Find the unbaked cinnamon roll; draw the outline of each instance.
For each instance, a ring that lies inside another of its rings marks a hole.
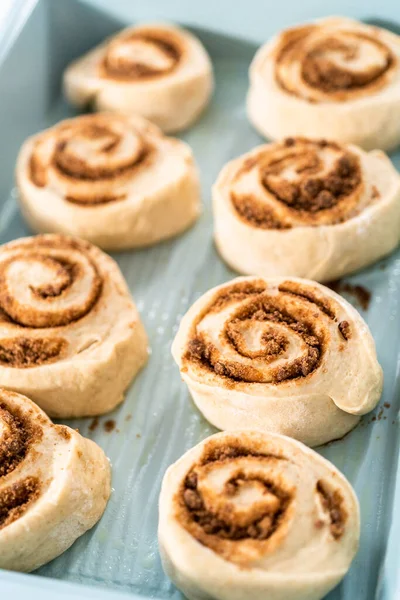
[[[208,103],[213,89],[213,75],[211,61],[205,49],[199,40],[187,31],[176,26],[156,23],[127,28],[109,39],[70,65],[64,74],[64,86],[65,94],[72,104],[81,107],[90,104],[97,110],[108,110],[142,116],[157,124],[164,132],[175,132],[187,128],[197,119]]]
[[[157,127],[141,118],[105,113],[68,119],[30,138],[23,144],[17,162],[16,175],[22,212],[29,225],[37,232],[57,232],[78,236],[106,249],[120,249],[150,245],[180,233],[193,224],[200,212],[200,188],[198,174],[190,148],[182,141],[164,136]]]
[[[60,425],[54,425],[41,409],[26,397],[0,388],[0,568],[22,571],[31,571],[43,565],[59,555],[72,545],[74,541],[97,522],[104,512],[110,493],[110,466],[108,460],[99,446],[68,427]]]
[[[310,446],[316,446],[344,436],[358,423],[360,416],[372,410],[378,402],[382,391],[382,370],[377,360],[374,342],[368,327],[356,310],[338,294],[315,282],[295,278],[277,278],[268,279],[254,278],[239,278],[210,290],[194,303],[182,320],[172,347],[173,356],[197,406],[208,421],[222,430],[255,429],[288,435]]]
[[[215,600],[240,600],[272,598],[276,600],[320,600],[344,577],[357,551],[360,532],[358,501],[350,484],[334,466],[315,452],[292,439],[283,436],[241,430],[236,432],[215,434],[190,450],[168,469],[163,482],[159,504],[159,545],[165,571],[188,599],[209,598]]]
[[[340,142],[357,144],[368,150],[375,148],[390,150],[400,143],[400,37],[384,29],[367,25],[345,17],[331,17],[285,30],[259,49],[250,67],[250,87],[248,99],[248,114],[251,122],[262,135],[275,139],[290,135],[331,138]]]
[[[0,385],[27,395],[52,417],[75,417],[101,414],[112,409],[123,400],[124,391],[147,359],[147,336],[120,270],[112,259],[87,242],[58,235],[44,235],[18,240],[0,247]]]
[[[355,146],[339,144],[331,141],[302,138],[288,138],[283,141],[258,147],[246,154],[228,163],[222,170],[213,188],[213,203],[216,245],[222,257],[229,265],[240,273],[251,275],[272,276],[279,275],[303,277],[323,281],[335,279],[368,265],[391,252],[400,241],[400,176],[386,155],[380,151],[366,152]]]

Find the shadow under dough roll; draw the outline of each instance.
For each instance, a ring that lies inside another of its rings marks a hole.
[[[360,416],[372,410],[380,400],[383,380],[382,370],[377,360],[374,341],[366,324],[356,310],[339,295],[315,282],[299,279],[269,278],[239,278],[210,290],[195,302],[183,318],[172,346],[172,353],[196,405],[208,421],[222,430],[255,429],[288,435],[310,446],[316,446],[344,436],[359,422]]]

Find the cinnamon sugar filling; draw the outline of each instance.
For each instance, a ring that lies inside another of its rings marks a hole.
[[[60,359],[63,355],[69,343],[63,338],[52,337],[44,338],[32,338],[20,336],[15,337],[0,339],[0,364],[4,366],[18,368],[28,368],[50,363]]]
[[[30,505],[39,497],[40,491],[40,483],[37,477],[26,477],[26,478],[0,490],[0,530],[12,523],[22,516]]]
[[[62,124],[39,138],[33,148],[28,167],[30,180],[38,187],[44,187],[50,183],[51,176],[59,178],[68,191],[63,197],[67,201],[82,206],[95,206],[125,199],[127,194],[121,188],[121,184],[127,183],[138,170],[149,165],[155,151],[136,130],[120,131],[113,128],[113,117],[100,115],[92,115],[87,117],[80,117],[75,124]],[[50,155],[42,151],[43,145],[52,134],[57,140]],[[135,142],[130,153],[123,149],[124,135],[133,135]],[[82,150],[82,145],[87,145],[87,160]],[[92,160],[94,152],[97,160]],[[101,189],[97,186],[101,183]]]
[[[100,66],[100,75],[105,78],[114,79],[124,81],[151,79],[169,74],[175,70],[182,58],[183,49],[176,36],[169,32],[163,31],[149,31],[143,32],[134,32],[124,37],[113,40],[109,43],[103,60]],[[120,47],[126,47],[126,52],[119,52]]]
[[[262,461],[263,465],[286,459],[282,457],[253,451],[232,441],[232,444],[220,446],[213,444],[207,446],[198,464],[194,465],[186,476],[176,497],[177,517],[184,527],[201,543],[235,561],[234,552],[224,543],[245,540],[266,541],[273,535],[285,518],[288,507],[292,499],[292,494],[281,481],[263,475],[257,467]],[[219,493],[203,495],[199,485],[199,479],[209,470],[222,468],[226,465],[233,467],[228,479]],[[240,504],[235,506],[235,499],[249,492],[255,494],[255,501],[244,510]],[[246,471],[239,465],[242,458],[249,459]],[[249,465],[254,465],[253,473]]]
[[[20,246],[21,250],[0,263],[0,308],[12,323],[23,327],[42,328],[65,326],[85,316],[93,309],[101,295],[103,280],[95,264],[86,252],[86,244],[60,238],[60,244],[51,242],[39,237],[28,244]],[[61,338],[36,340],[27,343],[24,336],[10,341],[0,340],[0,354],[3,362],[8,360],[31,363],[35,356],[53,358],[65,348],[65,344]],[[30,293],[35,301],[29,304],[20,302],[10,287],[9,272],[18,261],[25,264],[40,265],[53,277],[51,283],[28,285]],[[58,310],[52,309],[53,304],[63,299],[67,300],[73,289],[74,284],[78,282],[83,275],[83,268],[91,269],[92,280],[90,289],[85,291],[84,297],[79,305],[76,301]],[[68,257],[68,249],[82,253],[82,264]],[[65,251],[65,256],[59,256],[60,251]],[[26,354],[26,360],[21,356]]]
[[[396,65],[396,59],[390,48],[375,35],[357,31],[348,31],[340,29],[336,33],[324,32],[324,24],[302,27],[284,32],[281,37],[281,42],[276,53],[275,78],[279,86],[288,93],[312,102],[319,100],[312,95],[314,90],[323,92],[330,101],[344,101],[377,91],[386,85]],[[364,69],[360,68],[359,61],[363,46],[376,54],[376,63],[366,65]],[[300,84],[304,83],[305,89],[299,88],[296,80],[290,78],[291,71],[299,66],[300,72]]]
[[[262,152],[251,160],[247,160],[235,175],[231,184],[232,188],[230,196],[233,207],[241,218],[252,226],[264,229],[288,229],[294,226],[305,225],[335,224],[343,222],[358,212],[357,202],[363,187],[360,160],[356,155],[334,143],[323,140],[309,140],[302,138],[288,138],[281,144],[275,144],[273,148]],[[264,198],[262,193],[239,193],[235,188],[244,176],[253,170],[267,196]]]
[[[277,384],[289,380],[304,378],[312,374],[319,366],[325,351],[327,339],[321,330],[314,327],[321,313],[333,322],[337,322],[341,340],[349,340],[351,336],[351,327],[348,321],[337,321],[335,302],[317,290],[302,284],[287,280],[279,285],[277,295],[267,293],[266,285],[261,282],[240,282],[220,291],[199,316],[193,325],[183,357],[183,368],[190,364],[207,370],[222,378],[225,385],[233,385],[240,382]],[[225,310],[231,304],[239,304],[225,321],[218,336],[222,349],[211,340],[199,325],[208,315]],[[289,339],[294,336],[301,340],[302,348],[301,354],[292,358],[287,355]],[[294,314],[293,303],[297,298],[300,303]],[[263,371],[262,365],[267,369],[267,375]],[[277,360],[279,365],[273,366]]]
[[[191,363],[213,372],[227,382],[276,383],[307,376],[317,369],[324,353],[325,339],[312,327],[312,320],[316,318],[315,310],[322,311],[330,320],[336,320],[334,303],[314,290],[298,283],[288,281],[282,283],[279,287],[280,296],[267,295],[262,287],[246,282],[239,283],[221,291],[199,317],[193,327],[183,359],[184,363]],[[269,365],[268,380],[265,380],[262,371],[246,362],[228,358],[209,340],[204,332],[198,330],[198,325],[206,315],[222,310],[232,303],[243,301],[243,305],[236,308],[220,333],[220,340],[240,357],[261,360],[264,365]],[[301,356],[286,360],[284,364],[274,367],[273,362],[284,356],[288,346],[288,336],[294,334],[301,339],[305,349]],[[291,297],[298,298],[304,305],[304,319],[295,316],[286,305]],[[262,331],[257,348],[248,348],[248,332],[261,325]],[[350,337],[350,327],[348,323],[348,329],[346,333]]]
[[[0,478],[5,476],[12,472],[25,458],[32,444],[38,441],[42,438],[43,433],[41,428],[33,423],[21,412],[15,408],[11,411],[6,404],[0,401],[0,419],[2,423],[2,433],[0,439]]]
[[[331,489],[329,485],[322,480],[318,480],[316,490],[320,497],[323,509],[329,514],[330,522],[330,530],[334,539],[339,539],[343,535],[347,518],[347,513],[344,506],[344,500],[341,492],[337,489]]]

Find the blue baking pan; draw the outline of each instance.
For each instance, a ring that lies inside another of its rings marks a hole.
[[[115,256],[129,284],[150,337],[152,354],[148,365],[136,380],[121,407],[100,421],[95,430],[88,419],[70,423],[103,447],[113,466],[113,492],[107,510],[97,526],[78,540],[68,551],[31,576],[0,571],[0,599],[65,600],[143,598],[181,598],[180,594],[163,574],[157,548],[157,502],[161,480],[166,468],[190,447],[214,431],[194,408],[170,355],[170,344],[181,318],[193,301],[208,289],[235,276],[218,258],[213,244],[210,188],[224,162],[261,142],[246,120],[244,101],[248,84],[248,67],[257,46],[281,27],[322,15],[342,13],[396,28],[396,19],[400,24],[400,8],[397,2],[333,1],[218,1],[186,2],[99,0],[88,3],[73,0],[16,1],[0,32],[0,244],[28,234],[17,206],[12,172],[19,146],[27,136],[74,113],[61,97],[61,75],[66,64],[126,24],[146,19],[173,20],[190,25],[205,44],[215,65],[217,89],[210,107],[196,125],[182,137],[192,146],[201,171],[205,211],[193,229],[176,239],[146,250],[121,253]],[[385,377],[384,394],[374,421],[369,414],[355,431],[341,440],[319,450],[345,473],[355,488],[361,504],[362,529],[360,550],[345,580],[328,596],[329,600],[396,600],[400,598],[400,478],[398,474],[399,426],[400,312],[400,251],[389,258],[349,279],[369,289],[372,295],[369,309],[363,312],[375,338]],[[105,418],[117,422],[113,431],[107,433],[102,425]],[[400,168],[400,154],[394,154],[392,158]]]

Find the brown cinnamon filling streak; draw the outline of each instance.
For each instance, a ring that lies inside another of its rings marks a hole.
[[[0,478],[5,476],[12,472],[26,456],[29,449],[32,443],[41,439],[42,435],[42,429],[31,422],[20,412],[16,409],[10,410],[0,399],[0,420],[2,424],[2,434],[0,440]]]
[[[0,262],[0,319],[10,332],[9,337],[0,337],[0,365],[5,367],[26,368],[38,366],[59,360],[64,357],[68,344],[60,329],[55,333],[47,331],[42,336],[31,330],[59,328],[69,325],[88,315],[95,307],[102,293],[103,279],[87,250],[89,246],[84,242],[71,240],[60,236],[54,236],[50,239],[43,236],[37,236],[27,243],[14,245],[9,257]],[[79,284],[83,277],[91,276],[90,284],[86,283],[84,289],[79,294]],[[37,284],[35,277],[39,277]]]
[[[360,161],[356,155],[335,143],[324,140],[309,140],[302,138],[288,138],[282,143],[278,143],[254,157],[248,159],[236,173],[231,184],[231,202],[238,215],[249,225],[264,229],[287,229],[297,226],[317,226],[323,224],[334,225],[345,221],[359,212],[359,200],[364,189]],[[246,193],[242,191],[241,182],[252,171],[259,190]]]
[[[322,508],[329,514],[330,520],[330,527],[331,533],[334,539],[339,539],[343,534],[345,525],[347,518],[347,513],[345,509],[343,496],[338,489],[332,489],[327,483],[322,480],[318,480],[316,490],[320,497]]]
[[[175,70],[182,58],[183,48],[179,38],[171,32],[160,30],[150,30],[132,32],[114,39],[108,44],[104,57],[100,65],[100,73],[101,77],[124,82],[141,81],[167,75]]]
[[[0,530],[12,523],[22,516],[29,506],[39,497],[40,489],[40,483],[37,477],[26,477],[26,478],[0,490]]]
[[[62,124],[39,137],[33,148],[29,163],[29,176],[32,183],[41,188],[49,184],[55,176],[67,191],[63,197],[69,202],[85,207],[90,206],[103,205],[114,201],[123,200],[126,196],[123,185],[129,182],[135,172],[149,164],[153,150],[140,133],[116,116],[96,114],[78,118]],[[49,153],[48,146],[50,139],[53,145]],[[130,150],[126,149],[130,143]]]
[[[33,423],[15,408],[11,410],[0,400],[0,420],[2,427],[2,433],[0,439],[0,485],[2,479],[15,470],[26,457],[33,443],[38,441],[42,438],[43,432],[41,428]],[[10,524],[22,515],[30,504],[38,497],[40,490],[40,483],[37,477],[28,476],[0,489],[0,529]]]
[[[331,31],[322,24],[301,27],[286,31],[282,34],[280,43],[276,53],[275,76],[278,85],[288,93],[312,102],[321,100],[336,101],[344,101],[378,91],[388,83],[396,65],[396,58],[391,50],[371,28],[371,33],[338,29]],[[363,69],[360,63],[363,59],[367,63]],[[366,59],[362,56],[363,48]]]
[[[62,338],[31,338],[20,336],[20,337],[0,339],[0,365],[8,367],[21,368],[29,368],[51,363],[57,361],[63,356],[68,344],[66,340]]]
[[[245,565],[246,557],[240,555],[236,544],[245,541],[264,543],[278,533],[290,516],[292,503],[295,499],[295,489],[286,483],[284,477],[276,473],[280,463],[288,460],[285,456],[272,454],[252,449],[233,439],[224,444],[211,442],[206,445],[201,459],[190,470],[184,479],[176,496],[176,516],[185,529],[199,542],[217,552],[227,559]],[[338,539],[342,536],[347,516],[342,495],[338,489],[331,488],[326,482],[319,480],[316,489],[323,511],[328,513],[330,521],[330,531],[333,538]],[[218,481],[219,477],[212,478],[213,473],[219,473],[225,481],[217,484],[215,491],[212,481]],[[246,502],[241,502],[241,497],[246,497]],[[252,495],[253,502],[248,501]]]
[[[236,542],[246,540],[266,541],[275,533],[284,519],[292,499],[292,491],[276,478],[266,476],[260,469],[260,463],[264,468],[286,458],[257,452],[233,442],[227,446],[218,446],[209,444],[199,462],[187,474],[177,495],[177,517],[184,527],[201,543],[228,558],[235,560],[234,551],[224,542],[229,541]],[[201,491],[201,478],[207,479],[207,475],[213,471],[231,467],[231,473],[220,492]],[[234,502],[244,493],[253,493],[255,498],[253,503],[244,507]],[[240,459],[245,459],[246,465]]]
[[[215,297],[194,322],[183,359],[183,369],[191,365],[205,370],[221,377],[225,385],[232,386],[241,382],[278,384],[289,380],[300,379],[310,376],[318,369],[326,348],[330,341],[329,332],[325,332],[321,321],[324,317],[337,324],[340,341],[351,339],[351,327],[348,321],[338,321],[336,303],[330,298],[323,295],[320,291],[306,285],[290,281],[283,282],[275,293],[267,288],[266,284],[260,280],[252,282],[245,281],[234,284],[216,293]],[[205,322],[206,316],[223,311],[231,305],[235,305],[229,316],[225,317],[221,330],[214,335],[208,334]],[[292,339],[297,339],[301,347],[291,358],[288,348]],[[274,367],[274,362],[280,363]]]

